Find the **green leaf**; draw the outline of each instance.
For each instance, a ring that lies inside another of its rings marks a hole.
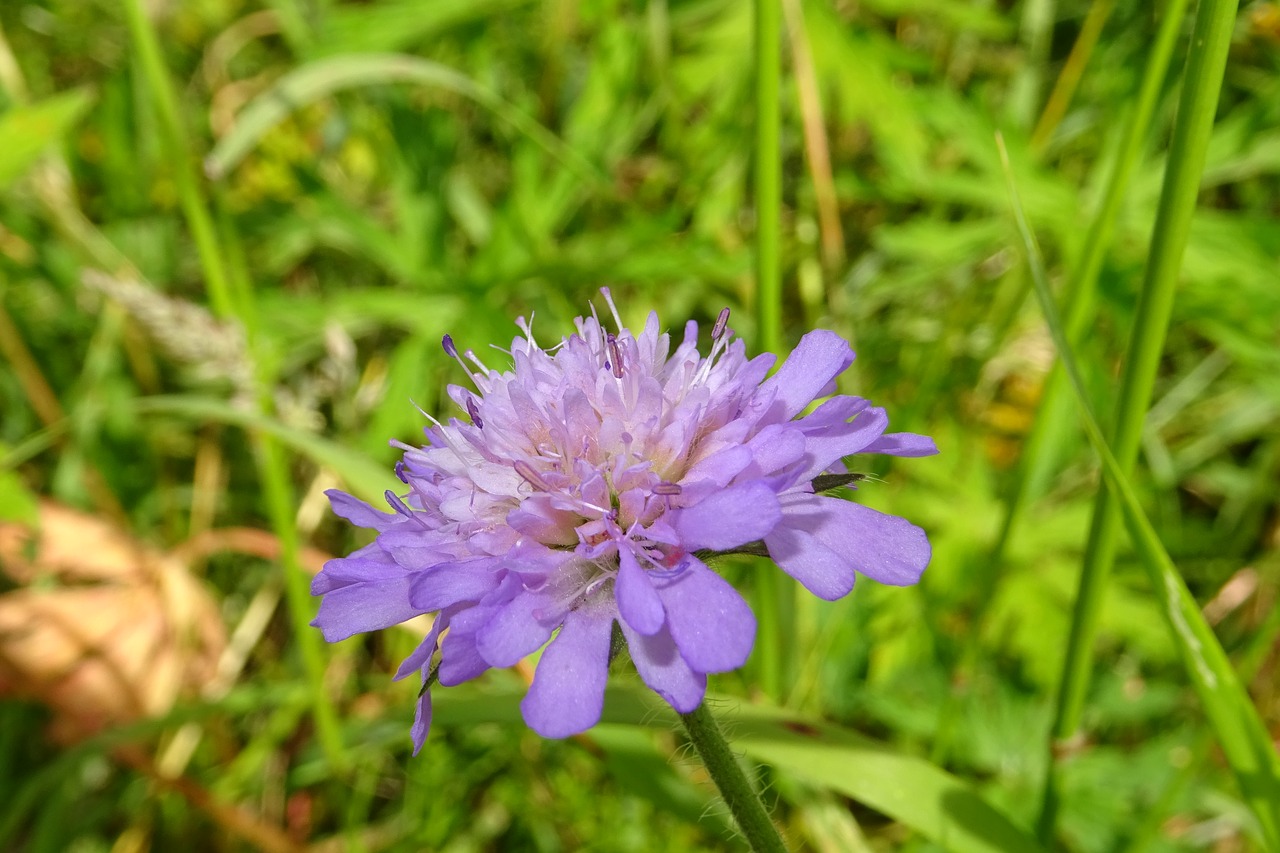
[[[365,456],[326,438],[294,429],[254,411],[247,411],[215,398],[176,395],[143,397],[134,402],[138,414],[168,414],[200,421],[214,421],[270,434],[295,451],[338,474],[355,495],[369,501],[380,501],[386,489],[395,484],[390,471],[374,463]]]
[[[900,822],[954,853],[994,853],[1012,850],[1032,852],[1040,849],[1033,838],[964,782],[920,758],[904,755],[838,726],[783,716],[767,709],[751,707],[725,717],[725,728],[732,744],[753,758],[852,798]]]
[[[744,706],[738,697],[707,697],[733,748],[785,772],[852,798],[896,820],[953,853],[1005,853],[1012,850],[1034,853],[1041,849],[1033,838],[964,782],[920,758],[900,754],[889,747],[835,725],[819,722],[756,706]],[[466,685],[439,692],[435,698],[435,723],[472,726],[480,722],[520,724],[518,705],[525,688]],[[602,722],[666,730],[678,726],[673,710],[649,691],[638,686],[618,685],[607,688]],[[596,730],[584,733],[590,739]]]
[[[4,189],[28,170],[48,147],[60,138],[83,117],[94,99],[87,89],[78,88],[61,93],[35,104],[13,108],[0,117],[0,190]]]

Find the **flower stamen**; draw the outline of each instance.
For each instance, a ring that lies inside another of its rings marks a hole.
[[[613,317],[616,327],[620,331],[624,328],[621,320],[620,315],[612,298],[610,288],[606,286],[600,288],[601,295],[603,295]]]
[[[725,331],[730,314],[730,309],[726,305],[719,314],[712,331],[712,337],[713,341],[717,340],[722,336]]]
[[[606,339],[610,359],[605,361],[605,367],[611,371],[615,378],[621,379],[623,376],[622,352],[615,335],[608,332]]]
[[[466,408],[468,413],[471,418],[474,425],[478,428],[483,429],[484,423],[480,415],[477,404],[473,398],[468,398],[466,402]]]
[[[386,490],[384,494],[385,499],[395,512],[408,519],[418,521],[420,524],[422,521],[404,501],[404,500],[390,490]]]
[[[533,467],[527,462],[523,460],[516,460],[512,466],[518,474],[531,485],[540,491],[549,492],[554,491],[549,485]]]

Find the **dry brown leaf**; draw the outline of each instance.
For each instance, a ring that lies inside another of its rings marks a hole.
[[[41,577],[53,577],[63,582],[93,581],[139,582],[143,580],[142,570],[146,562],[145,548],[110,524],[96,517],[47,501],[40,501],[39,531],[33,531],[21,524],[0,523],[0,570],[17,583],[28,584]],[[29,559],[33,551],[36,558]]]
[[[98,519],[49,502],[41,502],[39,535],[15,525],[0,525],[0,570],[26,587],[0,596],[0,695],[16,695],[39,700],[54,710],[53,736],[72,741],[108,726],[166,713],[181,694],[194,692],[211,677],[227,638],[214,600],[179,560],[143,545]]]

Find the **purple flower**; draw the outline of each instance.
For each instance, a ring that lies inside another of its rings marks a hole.
[[[328,492],[337,515],[378,532],[373,544],[326,564],[311,587],[323,600],[315,623],[330,642],[436,611],[432,630],[395,676],[419,672],[425,684],[457,685],[493,667],[510,667],[549,642],[521,708],[528,725],[546,737],[564,737],[592,727],[600,718],[615,623],[643,680],[679,712],[691,712],[703,699],[707,675],[741,667],[753,646],[756,620],[741,595],[703,562],[710,553],[763,547],[781,568],[818,596],[831,601],[850,592],[858,573],[895,586],[915,583],[931,558],[925,532],[903,520],[821,492],[852,481],[841,459],[852,454],[929,455],[938,452],[931,438],[907,433],[886,434],[887,415],[860,397],[836,396],[799,418],[811,401],[835,392],[835,379],[855,358],[847,342],[829,330],[809,332],[771,378],[772,354],[749,359],[720,314],[707,357],[697,350],[697,323],[689,322],[675,351],[653,313],[638,336],[623,327],[607,290],[603,291],[618,331],[609,333],[596,315],[576,320],[576,333],[544,351],[523,319],[510,351],[511,370],[495,371],[446,336],[443,346],[468,375],[475,390],[450,385],[449,394],[466,416],[426,428],[427,447],[395,444],[406,451],[395,471],[409,491],[385,496],[393,512],[383,513],[341,491]],[[412,729],[419,750],[431,722],[430,692],[424,688]]]

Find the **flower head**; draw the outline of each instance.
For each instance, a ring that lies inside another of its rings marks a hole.
[[[457,685],[493,667],[509,667],[549,642],[521,708],[528,724],[543,736],[560,737],[586,730],[600,719],[615,623],[643,680],[679,712],[691,712],[703,699],[707,676],[743,665],[754,643],[755,617],[739,593],[703,562],[707,554],[761,546],[781,568],[818,596],[831,601],[849,593],[859,572],[888,585],[914,584],[928,563],[931,548],[923,531],[909,522],[821,492],[849,481],[842,457],[865,452],[917,457],[938,452],[931,438],[907,433],[886,434],[886,413],[860,397],[836,396],[800,417],[814,399],[834,393],[835,379],[855,358],[847,342],[828,330],[808,333],[774,375],[772,354],[749,359],[721,312],[706,357],[699,352],[697,323],[689,322],[675,351],[654,313],[638,335],[624,328],[607,290],[603,291],[617,330],[609,331],[596,315],[576,319],[576,333],[543,350],[524,319],[510,349],[511,369],[495,371],[446,336],[443,347],[469,377],[472,387],[449,386],[449,394],[465,416],[427,427],[424,448],[394,443],[406,452],[395,470],[408,491],[385,496],[393,512],[383,513],[338,490],[329,493],[336,514],[378,532],[374,543],[326,565],[311,587],[323,600],[315,623],[331,642],[435,612],[433,627],[396,676],[419,672],[425,684]],[[412,730],[419,749],[430,725],[430,692],[424,688]]]

